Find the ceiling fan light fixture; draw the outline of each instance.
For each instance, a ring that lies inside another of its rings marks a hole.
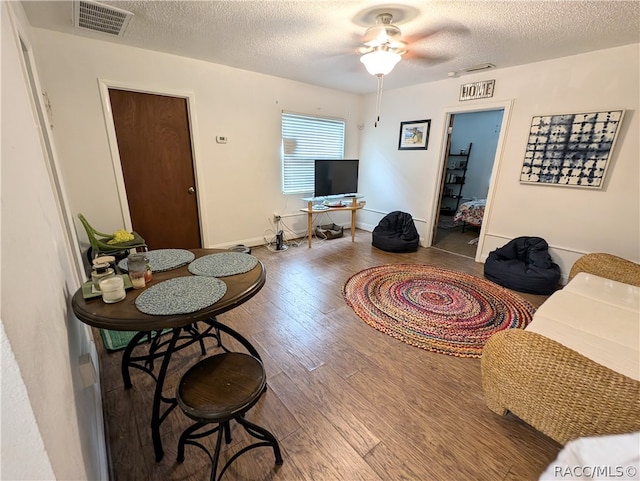
[[[360,60],[371,75],[378,76],[383,76],[389,74],[400,60],[401,59],[401,55],[386,49],[378,49],[360,56]]]

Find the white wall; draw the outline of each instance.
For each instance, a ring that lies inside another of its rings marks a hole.
[[[5,331],[4,324],[0,321],[0,351],[2,371],[0,381],[2,412],[2,421],[0,441],[1,449],[0,479],[7,480],[30,479],[37,479],[44,480],[55,479],[51,462],[46,451],[21,373]]]
[[[204,243],[206,247],[261,243],[273,212],[297,214],[291,225],[305,231],[304,219],[297,211],[304,206],[300,199],[303,195],[284,196],[281,192],[280,146],[281,145],[281,110],[343,118],[347,121],[345,158],[357,158],[360,138],[357,123],[361,101],[359,96],[191,59],[72,36],[34,28],[36,50],[42,81],[51,101],[55,137],[62,161],[72,212],[83,212],[93,226],[102,231],[111,232],[123,226],[123,218],[119,209],[117,191],[98,86],[98,79],[116,82],[140,89],[172,93],[191,93],[196,100],[193,115],[194,150]],[[228,136],[228,144],[216,144],[215,135]],[[79,234],[85,239],[85,235],[79,225]]]
[[[418,220],[417,225],[423,239],[429,239],[441,165],[445,112],[462,108],[473,109],[513,101],[509,119],[504,119],[506,136],[499,169],[495,176],[495,189],[484,227],[487,236],[481,254],[483,259],[495,248],[518,236],[541,236],[552,246],[552,256],[561,266],[565,275],[575,259],[583,252],[608,252],[636,261],[640,260],[640,165],[638,112],[639,106],[639,45],[636,44],[553,60],[388,91],[384,95],[381,127],[373,128],[375,101],[372,95],[367,98],[361,153],[363,176],[358,190],[368,198],[367,209],[360,217],[363,227],[376,226],[382,213],[398,209],[408,211]],[[618,108],[627,109],[603,190],[519,184],[519,176],[532,116],[544,114],[599,111]],[[399,122],[432,118],[430,145],[427,151],[397,151]],[[495,93],[492,99],[458,102],[460,84],[496,78]]]
[[[41,142],[37,119],[32,106],[29,87],[24,75],[21,50],[10,19],[10,10],[16,10],[16,25],[24,34],[28,26],[19,3],[2,2],[2,68],[1,113],[2,117],[1,242],[2,412],[1,479],[30,479],[102,479],[106,478],[104,439],[102,435],[99,385],[83,388],[79,374],[78,358],[83,353],[94,352],[85,327],[76,320],[70,309],[71,297],[80,284],[69,255],[69,240],[65,234]]]

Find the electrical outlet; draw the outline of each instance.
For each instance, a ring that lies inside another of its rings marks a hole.
[[[281,221],[281,217],[278,212],[274,212],[273,215],[273,222],[277,222]]]

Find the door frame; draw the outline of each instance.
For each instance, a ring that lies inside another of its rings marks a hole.
[[[127,230],[133,230],[118,145],[109,94],[109,88],[126,90],[133,92],[181,98],[186,100],[192,156],[192,165],[194,173],[200,232],[200,240],[203,247],[208,245],[207,227],[204,203],[201,202],[200,191],[201,182],[198,169],[197,142],[197,131],[195,109],[195,92],[163,88],[159,89],[152,89],[125,82],[115,81],[99,78],[98,82],[109,146],[123,222]]]
[[[492,209],[492,201],[496,187],[496,181],[500,172],[503,152],[506,135],[510,121],[513,98],[507,100],[488,102],[470,106],[453,106],[444,108],[441,115],[444,119],[444,127],[442,135],[438,176],[436,182],[432,202],[432,212],[429,232],[433,233],[439,212],[438,211],[442,189],[444,166],[448,157],[448,138],[450,134],[448,131],[452,116],[463,113],[471,113],[498,110],[503,110],[503,116],[491,173],[491,180],[488,191],[485,212],[479,235],[475,258],[475,262],[482,262],[482,251],[486,236],[486,230],[490,220]],[[429,247],[433,242],[433,234],[429,240]]]
[[[21,23],[14,18],[15,13],[12,8],[8,8],[10,22],[14,30],[13,33],[16,43],[21,50],[20,59],[24,77],[28,86],[28,93],[32,106],[32,111],[34,118],[37,122],[43,158],[46,160],[45,165],[51,186],[64,236],[67,241],[65,247],[73,268],[70,272],[76,287],[80,286],[86,277],[81,247],[76,231],[65,186],[59,159],[58,151],[53,134],[53,124],[50,114],[50,106],[48,97],[42,89],[42,85],[39,76],[33,48],[29,35],[25,32]],[[88,339],[93,340],[90,328],[85,326]]]

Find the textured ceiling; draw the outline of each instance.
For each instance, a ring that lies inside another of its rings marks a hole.
[[[123,38],[74,28],[72,22],[72,3],[65,1],[22,1],[31,25],[61,32],[185,56],[316,85],[357,93],[375,92],[375,78],[367,74],[356,51],[366,27],[373,24],[377,13],[390,10],[405,39],[419,38],[410,44],[410,51],[385,79],[385,88],[394,88],[447,78],[448,72],[487,62],[502,68],[617,46],[640,42],[640,1],[532,1],[528,0],[496,1],[407,1],[400,3],[385,3],[377,1],[336,1],[332,0],[270,1],[237,0],[233,1],[106,1],[102,3],[130,11],[136,15]]]

